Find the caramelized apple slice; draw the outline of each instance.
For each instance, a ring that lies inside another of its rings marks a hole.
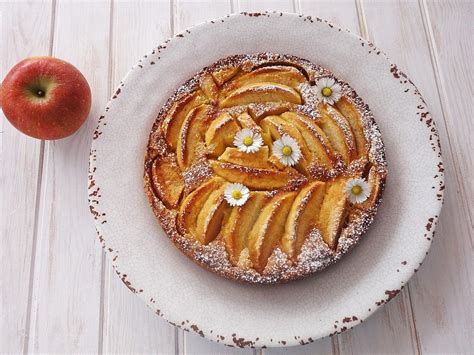
[[[250,192],[249,198],[243,206],[237,207],[233,207],[231,211],[228,219],[221,231],[221,237],[225,244],[226,248],[231,260],[235,265],[238,263],[240,255],[247,242],[247,237],[258,216],[258,212],[262,209],[267,199],[264,192],[258,191]]]
[[[218,98],[219,92],[218,88],[211,74],[204,74],[202,78],[201,79],[200,86],[205,96],[206,96],[212,101],[210,102],[215,102]]]
[[[300,132],[293,126],[278,116],[268,116],[260,122],[263,132],[262,137],[265,143],[273,146],[273,142],[285,134],[293,138],[297,143],[300,148],[302,155],[295,167],[298,171],[305,175],[308,175],[308,165],[311,158],[311,154]],[[272,151],[272,157],[271,162],[279,169],[281,169],[281,162],[279,165],[278,160]]]
[[[253,227],[248,236],[248,240],[247,244],[250,256],[254,269],[261,273],[264,269],[273,250],[277,245],[284,231],[286,219],[297,192],[290,192],[277,194],[261,211]]]
[[[158,196],[167,208],[176,208],[183,192],[184,188],[184,182],[181,173],[174,157],[170,155],[165,157],[158,158],[154,160],[151,171],[152,175],[152,181],[153,187]]]
[[[261,129],[247,112],[242,112],[237,118],[237,120],[242,127],[243,128],[248,128],[255,132],[261,132]]]
[[[195,234],[195,238],[202,244],[207,244],[214,240],[220,232],[225,213],[231,206],[224,200],[224,191],[227,184],[224,184],[211,193],[205,203],[201,206],[201,210],[198,215]]]
[[[216,157],[222,154],[227,146],[232,146],[235,135],[240,129],[234,118],[228,113],[221,113],[210,125],[205,135],[205,140],[208,150],[208,154],[212,157]]]
[[[324,132],[314,123],[309,118],[294,112],[285,112],[280,117],[298,129],[302,136],[308,148],[312,154],[311,162],[315,162],[315,161],[327,169],[332,168],[332,162],[328,152],[330,144]]]
[[[267,116],[274,115],[279,115],[290,110],[293,105],[289,103],[285,102],[267,102],[269,103],[249,104],[248,110],[253,119],[258,122],[262,119]]]
[[[205,150],[204,139],[202,135],[203,127],[207,126],[206,122],[210,121],[209,114],[212,106],[206,105],[203,105],[196,107],[190,111],[182,125],[177,146],[176,152],[178,164],[182,171],[190,166],[197,156],[201,155],[205,156]]]
[[[360,158],[366,156],[368,152],[368,149],[366,141],[364,132],[362,119],[361,115],[359,111],[355,106],[348,98],[343,96],[336,104],[337,108],[340,112],[348,121],[352,129],[354,135],[357,154],[356,153],[356,158]]]
[[[284,170],[288,168],[286,165],[284,165],[278,157],[274,155],[270,155],[268,160],[271,165],[272,166],[277,169],[280,170]]]
[[[317,122],[328,138],[333,149],[340,154],[345,164],[349,164],[353,156],[354,139],[349,125],[346,119],[329,106],[320,103],[319,108],[322,117]]]
[[[346,210],[347,200],[346,195],[344,191],[344,187],[348,179],[341,179],[331,183],[328,183],[329,187],[321,205],[318,225],[319,225],[322,238],[331,249],[336,249],[341,228],[347,215],[347,208]]]
[[[218,70],[212,73],[212,76],[217,84],[220,86],[222,85],[236,75],[239,71],[239,67],[229,67],[231,68],[226,68]]]
[[[251,153],[242,152],[237,149],[239,148],[230,147],[226,148],[223,154],[219,156],[218,160],[221,161],[249,167],[268,169],[271,169],[271,166],[268,161],[269,155],[269,150],[267,146],[262,146],[257,152]]]
[[[371,208],[375,206],[378,200],[381,193],[382,188],[381,183],[384,178],[378,171],[376,167],[372,166],[370,169],[367,180],[369,186],[371,190],[370,195],[367,200],[360,204],[353,205],[357,208],[366,210]]]
[[[325,183],[318,181],[310,183],[300,190],[291,207],[285,227],[285,231],[281,240],[282,249],[290,258],[295,259],[299,253],[304,242],[311,229],[316,226],[321,206],[325,193]]]
[[[269,131],[273,141],[279,139],[284,134],[288,135],[294,139],[298,144],[301,150],[302,155],[305,160],[311,160],[311,154],[301,133],[292,125],[283,119],[279,116],[268,116],[260,122],[260,125],[264,131]]]
[[[257,83],[245,85],[233,91],[226,97],[220,101],[219,105],[223,108],[234,106],[245,105],[252,103],[273,102],[289,102],[297,104],[301,104],[301,98],[298,92],[288,86],[274,83]]]
[[[191,110],[196,107],[207,102],[207,98],[203,95],[202,91],[198,90],[184,97],[174,104],[163,121],[161,126],[165,140],[172,149],[175,150],[177,146],[177,142],[179,138],[179,133],[182,125],[186,117]]]
[[[241,183],[252,189],[267,190],[275,189],[283,186],[287,184],[291,176],[289,170],[280,171],[269,169],[255,168],[213,160],[209,160],[210,164],[215,173],[228,181],[236,183]]]
[[[185,198],[181,204],[177,219],[177,225],[178,229],[181,234],[194,234],[197,221],[197,217],[209,195],[214,191],[218,189],[226,183],[221,177],[214,177],[209,180],[200,186]]]
[[[293,67],[276,65],[274,66],[265,66],[239,76],[226,84],[223,89],[224,92],[228,93],[245,85],[257,83],[266,83],[268,82],[281,84],[292,88],[297,89],[300,84],[306,82],[306,78],[300,71]]]

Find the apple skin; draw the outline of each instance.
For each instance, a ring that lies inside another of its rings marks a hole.
[[[91,107],[91,91],[86,79],[77,68],[65,61],[56,58],[46,57],[32,57],[24,59],[13,67],[6,76],[0,88],[0,104],[6,117],[15,128],[29,136],[45,140],[53,140],[63,138],[71,135],[78,130],[87,118]]]

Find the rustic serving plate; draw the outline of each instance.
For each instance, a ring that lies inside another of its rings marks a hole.
[[[129,72],[116,91],[100,119],[91,148],[89,182],[89,199],[99,238],[122,281],[157,313],[171,323],[215,341],[239,347],[285,346],[309,343],[319,338],[343,331],[360,323],[397,294],[421,264],[429,248],[442,204],[444,184],[442,163],[437,130],[422,98],[413,83],[373,44],[321,19],[282,13],[242,14],[228,16],[204,23],[178,34],[143,57]],[[389,169],[389,175],[383,200],[374,223],[357,247],[336,264],[312,277],[282,285],[264,286],[239,284],[204,270],[186,257],[168,240],[155,218],[143,190],[143,159],[150,129],[160,108],[177,87],[197,71],[221,58],[238,53],[255,53],[264,51],[296,55],[328,68],[337,76],[351,85],[371,108],[383,136]]]

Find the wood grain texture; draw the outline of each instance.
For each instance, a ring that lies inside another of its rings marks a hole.
[[[103,306],[104,312],[102,328],[103,334],[102,349],[103,353],[153,353],[168,354],[175,353],[175,328],[159,317],[139,298],[134,295],[121,281],[113,269],[108,256],[105,260],[105,272]],[[112,91],[118,86],[120,81],[128,71],[144,54],[149,52],[170,36],[170,5],[169,1],[145,2],[120,1],[113,4],[111,32],[110,75],[110,79]],[[111,96],[110,89],[106,98]]]
[[[258,12],[271,11],[292,12],[296,12],[295,6],[295,2],[292,0],[238,0],[233,0],[234,8],[239,12],[245,11],[246,12]]]
[[[0,352],[20,353],[24,351],[28,332],[29,293],[36,234],[35,215],[37,201],[38,184],[41,180],[42,148],[41,141],[23,135],[11,125],[0,111],[0,240]],[[4,77],[12,66],[25,57],[35,55],[48,55],[50,51],[52,6],[51,1],[15,3],[0,2],[0,78]]]
[[[342,28],[347,29],[356,34],[360,35],[360,31],[359,20],[355,0],[324,0],[320,1],[306,0],[297,0],[296,2],[297,12],[307,15],[315,16],[329,21]]]
[[[472,229],[474,217],[474,167],[474,144],[471,137],[474,133],[473,106],[474,88],[473,90],[474,74],[472,60],[474,52],[474,27],[471,22],[474,17],[474,3],[470,1],[423,1],[421,3],[422,10],[425,16],[425,27],[430,45],[432,61],[435,68],[439,94],[448,131],[448,143],[453,152],[453,160],[458,183],[461,188],[469,216],[470,224]]]
[[[454,155],[448,136],[449,126],[439,98],[439,88],[437,87],[436,74],[428,42],[428,34],[425,28],[420,5],[415,2],[393,2],[363,1],[363,7],[371,39],[386,52],[393,61],[399,65],[416,84],[425,99],[438,127],[442,144],[445,169],[445,181],[448,190],[445,196],[444,206],[437,229],[437,234],[429,254],[426,258],[423,266],[411,265],[415,269],[421,269],[408,284],[416,327],[417,345],[418,351],[429,353],[466,353],[470,347],[469,341],[470,337],[467,333],[472,327],[472,319],[466,309],[466,299],[473,299],[466,285],[472,284],[472,247],[468,238],[472,233],[467,216],[467,208],[460,184],[457,179]],[[392,15],[381,17],[380,13],[388,13]],[[459,142],[457,147],[462,148],[463,144]]]
[[[106,2],[79,2],[57,1],[56,6],[53,55],[71,62],[85,75],[92,89],[93,103],[89,119],[74,135],[68,138],[46,143],[41,202],[39,206],[39,216],[38,235],[34,277],[29,346],[31,352],[60,352],[64,353],[97,352],[99,342],[99,324],[101,289],[101,268],[102,252],[99,248],[88,206],[87,193],[88,152],[99,113],[104,108],[107,89],[110,3]],[[85,17],[91,25],[84,26]]]

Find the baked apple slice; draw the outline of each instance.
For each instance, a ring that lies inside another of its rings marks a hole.
[[[332,161],[328,152],[330,148],[330,143],[323,130],[307,117],[294,112],[284,112],[280,117],[290,124],[297,128],[301,134],[306,144],[312,155],[310,162],[315,162],[327,169],[332,169]]]
[[[219,90],[211,74],[204,74],[202,78],[201,79],[200,85],[201,89],[206,97],[212,102],[215,103],[218,98],[219,92]]]
[[[371,208],[375,207],[381,193],[382,187],[382,180],[385,178],[378,172],[376,167],[372,166],[369,171],[367,182],[370,188],[370,195],[367,200],[360,204],[355,204],[354,207],[365,210],[371,209]]]
[[[232,146],[234,138],[236,134],[240,129],[234,118],[228,113],[224,113],[219,114],[219,115],[210,125],[205,135],[205,140],[207,148],[208,155],[212,157],[216,157],[222,154],[227,146]]]
[[[247,238],[250,231],[255,224],[255,222],[258,217],[258,213],[262,208],[268,198],[265,196],[265,192],[259,191],[254,191],[249,193],[249,198],[243,206],[237,207],[233,207],[231,211],[228,219],[221,231],[221,237],[225,245],[230,258],[234,265],[238,265],[239,258],[242,251],[245,247],[247,243]]]
[[[230,205],[224,200],[224,191],[228,183],[225,183],[216,190],[212,191],[205,203],[201,206],[201,210],[198,215],[195,233],[195,238],[202,244],[207,244],[214,240],[220,232],[225,214],[228,209],[230,209]]]
[[[303,137],[297,128],[279,116],[268,116],[261,121],[260,120],[260,125],[264,131],[270,132],[273,141],[279,139],[284,134],[286,134],[293,138],[298,144],[301,150],[302,155],[305,160],[311,160],[311,153]]]
[[[343,188],[348,180],[343,178],[332,183],[328,183],[329,186],[325,195],[321,206],[318,225],[319,225],[322,238],[331,249],[336,249],[339,235],[347,214],[347,198]]]
[[[168,208],[176,208],[178,204],[184,189],[184,182],[178,165],[174,156],[170,155],[165,157],[159,157],[153,161],[151,172],[152,174],[152,184],[155,191],[160,199],[165,205]]]
[[[264,269],[273,250],[277,246],[285,228],[285,224],[287,216],[297,192],[289,192],[287,193],[281,193],[275,196],[261,211],[253,227],[248,236],[248,240],[247,245],[252,263],[254,269],[261,273]]]
[[[222,85],[233,77],[239,72],[240,68],[238,67],[228,67],[230,68],[226,68],[215,71],[211,74],[217,84],[220,86]]]
[[[285,134],[293,138],[297,143],[300,148],[302,156],[295,166],[298,171],[305,175],[308,175],[308,165],[311,158],[311,153],[299,131],[292,125],[287,122],[279,116],[268,116],[259,122],[263,131],[262,137],[269,146],[272,146],[274,141],[281,138],[281,136]],[[280,170],[282,165],[278,163],[278,158],[272,153],[271,162]]]
[[[355,106],[347,97],[343,96],[336,104],[336,106],[340,113],[346,118],[350,125],[352,129],[354,135],[356,148],[356,158],[360,158],[366,156],[368,152],[368,148],[365,137],[362,119],[361,115],[359,111]]]
[[[266,146],[262,146],[257,152],[251,153],[243,152],[233,147],[227,147],[223,154],[219,156],[218,160],[221,161],[249,167],[268,169],[271,169],[271,166],[268,161],[269,157],[269,148]]]
[[[161,126],[164,137],[169,146],[174,150],[176,149],[181,127],[188,113],[194,108],[209,101],[203,94],[201,90],[198,90],[184,97],[175,103],[170,110],[163,121]]]
[[[300,84],[306,82],[306,78],[300,71],[293,67],[289,66],[274,65],[276,66],[267,66],[256,69],[248,73],[243,74],[228,82],[223,88],[223,93],[228,93],[245,85],[250,84],[268,82],[281,84],[292,88],[297,89]]]
[[[297,104],[301,104],[301,97],[297,91],[288,86],[269,82],[264,82],[262,83],[257,83],[245,85],[229,93],[229,95],[224,98],[222,98],[219,104],[221,108],[250,104],[251,103],[274,102],[280,102],[280,101],[293,103]]]
[[[210,116],[211,106],[207,105],[201,105],[191,110],[185,119],[181,127],[176,150],[177,160],[179,166],[182,170],[186,170],[196,159],[200,155],[205,156],[206,151],[204,142],[203,131],[203,127],[206,127],[210,120]]]
[[[253,119],[247,112],[243,112],[237,117],[237,121],[238,121],[242,128],[248,128],[255,132],[261,132],[261,128],[256,123]]]
[[[248,109],[249,113],[254,120],[258,122],[267,116],[274,115],[279,115],[290,110],[294,105],[289,103],[283,102],[267,102],[269,103],[249,104]]]
[[[218,189],[226,183],[226,181],[219,177],[213,177],[188,195],[181,204],[177,219],[177,226],[180,233],[185,235],[194,234],[199,213],[201,211],[202,207],[212,192]]]
[[[294,201],[289,212],[286,222],[285,229],[281,242],[282,249],[288,256],[294,260],[298,255],[305,240],[311,229],[317,225],[321,205],[325,194],[326,185],[324,182],[316,181],[310,183],[301,189]]]
[[[224,162],[213,160],[209,160],[211,167],[216,174],[228,181],[236,183],[241,183],[248,187],[248,188],[262,190],[272,190],[283,186],[287,184],[291,176],[289,170],[279,171],[279,170],[256,168],[248,167],[231,163]]]
[[[354,150],[354,138],[350,127],[346,119],[335,110],[324,104],[320,104],[318,108],[321,114],[321,118],[317,122],[327,136],[332,147],[336,152],[340,154],[345,164],[348,165],[352,159]]]

